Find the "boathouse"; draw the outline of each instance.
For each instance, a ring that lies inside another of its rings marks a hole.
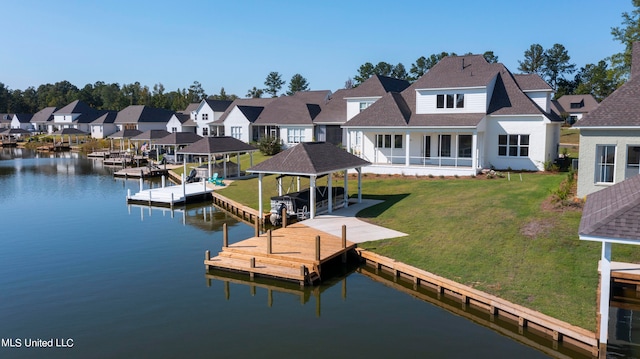
[[[316,214],[316,182],[318,178],[324,175],[328,176],[328,191],[332,194],[332,173],[344,171],[344,195],[348,198],[348,170],[355,169],[358,175],[358,203],[362,201],[361,174],[361,168],[371,163],[351,154],[335,145],[325,142],[302,142],[282,152],[269,159],[246,170],[259,175],[259,215],[264,216],[262,183],[264,174],[270,174],[306,177],[310,178],[310,199],[309,218],[314,218]],[[332,212],[332,196],[329,196],[328,213]],[[282,194],[282,180],[280,176],[278,188],[280,196]],[[343,205],[348,206],[348,199]]]
[[[598,336],[600,344],[600,352],[605,354],[608,341],[608,330],[612,273],[613,267],[621,267],[612,262],[612,243],[640,245],[640,174],[611,186],[588,195],[585,203],[579,228],[579,240],[584,240],[601,242],[602,246],[601,258],[599,262],[600,280],[598,311]],[[640,274],[635,274],[636,281],[640,280]],[[636,266],[625,263],[627,268]]]

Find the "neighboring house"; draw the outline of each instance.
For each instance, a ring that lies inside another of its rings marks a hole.
[[[99,111],[91,107],[83,101],[76,100],[53,113],[53,124],[51,128],[53,132],[65,128],[74,128],[89,133],[91,132],[90,124],[104,113],[104,111]]]
[[[291,96],[283,96],[275,99],[265,106],[251,126],[253,128],[252,132],[259,134],[269,134],[276,133],[282,144],[283,150],[302,142],[309,142],[314,141],[314,120],[321,111],[321,104],[324,104],[331,92],[327,91],[304,91],[298,92]],[[235,138],[232,127],[231,136]]]
[[[91,137],[98,139],[102,139],[106,138],[110,135],[115,133],[119,130],[114,122],[116,118],[118,112],[114,111],[106,111],[99,117],[90,124]]]
[[[25,130],[31,131],[35,131],[35,128],[31,122],[31,120],[33,116],[33,114],[14,114],[12,118],[10,128],[15,128],[15,129],[19,128]]]
[[[545,165],[557,158],[562,119],[550,112],[551,87],[537,75],[513,75],[502,63],[490,64],[480,55],[446,57],[410,86],[401,92],[390,92],[348,121],[343,127],[347,130],[346,149],[373,164],[362,170],[373,173],[419,175],[476,175],[481,169],[488,168],[536,171],[544,169]]]
[[[343,143],[344,131],[340,126],[368,107],[388,92],[400,92],[405,89],[411,84],[407,81],[378,75],[373,75],[357,87],[349,89],[341,89],[330,95],[326,102],[321,105],[321,113],[314,119],[315,129],[315,137],[317,141],[329,142],[338,145]]]
[[[588,113],[576,126],[580,131],[579,166],[577,196],[582,197],[622,181],[639,173],[640,169],[640,42],[635,42],[633,46],[631,75],[629,80],[600,103],[597,108]]]
[[[39,133],[50,133],[54,132],[53,129],[53,120],[54,118],[53,113],[58,109],[55,107],[46,107],[33,115],[31,122],[33,126],[35,131]]]
[[[167,124],[174,114],[173,111],[141,105],[130,105],[117,113],[114,123],[118,128],[118,131],[134,129],[144,132],[150,130],[166,130]]]
[[[0,129],[9,128],[11,127],[11,122],[13,115],[14,114],[0,113]]]
[[[564,119],[567,124],[572,125],[584,117],[589,112],[597,107],[598,103],[594,97],[590,94],[586,95],[564,95],[556,100],[552,100],[552,110],[559,116]]]
[[[277,127],[264,127],[260,129],[252,126],[267,105],[276,100],[276,98],[247,98],[245,99],[235,99],[232,103],[220,117],[220,118],[210,125],[211,129],[216,132],[218,136],[223,135],[233,137],[247,143],[256,142],[263,137],[279,137],[279,132]]]
[[[225,134],[220,132],[218,126],[212,124],[221,117],[233,102],[229,100],[219,100],[203,99],[194,111],[190,111],[189,113],[195,115],[191,118],[196,122],[196,133],[201,136],[205,137],[210,136],[221,136]]]
[[[171,133],[178,132],[188,132],[197,133],[197,123],[194,121],[197,116],[197,109],[200,105],[200,103],[190,103],[185,110],[177,112],[173,115],[169,121],[166,126],[166,130]]]

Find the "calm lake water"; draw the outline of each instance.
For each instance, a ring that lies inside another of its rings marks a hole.
[[[237,275],[221,280],[217,272],[207,277],[203,264],[204,250],[220,251],[222,242],[221,223],[228,223],[230,243],[253,236],[253,228],[237,222],[206,204],[173,211],[126,205],[127,188],[134,192],[139,188],[139,181],[114,179],[111,170],[102,166],[101,161],[82,158],[75,154],[38,155],[26,150],[2,149],[0,153],[0,339],[0,358],[285,358],[298,357],[321,358],[365,357],[372,358],[545,358],[551,356],[582,357],[561,348],[556,356],[523,344],[527,340],[551,347],[550,340],[542,340],[525,334],[517,341],[502,333],[502,328],[514,330],[517,339],[517,325],[493,323],[494,329],[487,328],[488,318],[468,319],[465,313],[452,314],[449,310],[461,307],[460,303],[443,301],[438,306],[394,287],[394,280],[366,269],[345,267],[331,280],[321,286],[302,290],[297,286],[263,279],[249,284],[247,276]],[[32,347],[51,340],[57,348]]]

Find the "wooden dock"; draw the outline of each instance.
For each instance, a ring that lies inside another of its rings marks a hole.
[[[197,201],[211,199],[212,189],[207,186],[206,182],[191,183],[148,189],[141,189],[138,193],[132,194],[128,190],[127,197],[127,203],[155,205],[158,206],[168,206],[172,207],[176,204],[180,204]]]
[[[204,263],[207,270],[214,268],[248,273],[251,279],[256,275],[298,282],[301,286],[314,284],[321,279],[322,266],[339,257],[346,263],[347,253],[355,249],[356,244],[346,240],[346,227],[343,227],[343,233],[342,238],[308,227],[301,223],[296,223],[276,230],[272,230],[233,244],[228,244],[227,230],[225,225],[222,251],[215,257],[211,258],[210,252],[206,250]]]
[[[596,333],[570,324],[544,314],[510,302],[489,294],[394,260],[363,249],[356,249],[360,256],[368,265],[372,265],[376,270],[384,270],[390,273],[395,278],[404,278],[412,281],[415,289],[419,287],[431,288],[437,293],[438,297],[445,295],[459,300],[463,309],[468,306],[472,306],[488,313],[491,317],[511,320],[516,323],[521,330],[526,328],[552,340],[555,348],[560,342],[567,346],[587,352],[594,356],[598,356],[599,350],[599,345]]]
[[[228,198],[217,192],[212,193],[214,206],[229,213],[235,217],[236,219],[252,226],[258,221],[262,227],[263,226],[266,218],[269,216],[265,214],[261,219],[258,210],[252,208],[239,203]]]

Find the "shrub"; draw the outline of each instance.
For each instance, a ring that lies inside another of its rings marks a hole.
[[[258,147],[261,153],[268,156],[274,155],[280,152],[282,148],[281,143],[279,139],[275,137],[264,137],[258,141]]]

